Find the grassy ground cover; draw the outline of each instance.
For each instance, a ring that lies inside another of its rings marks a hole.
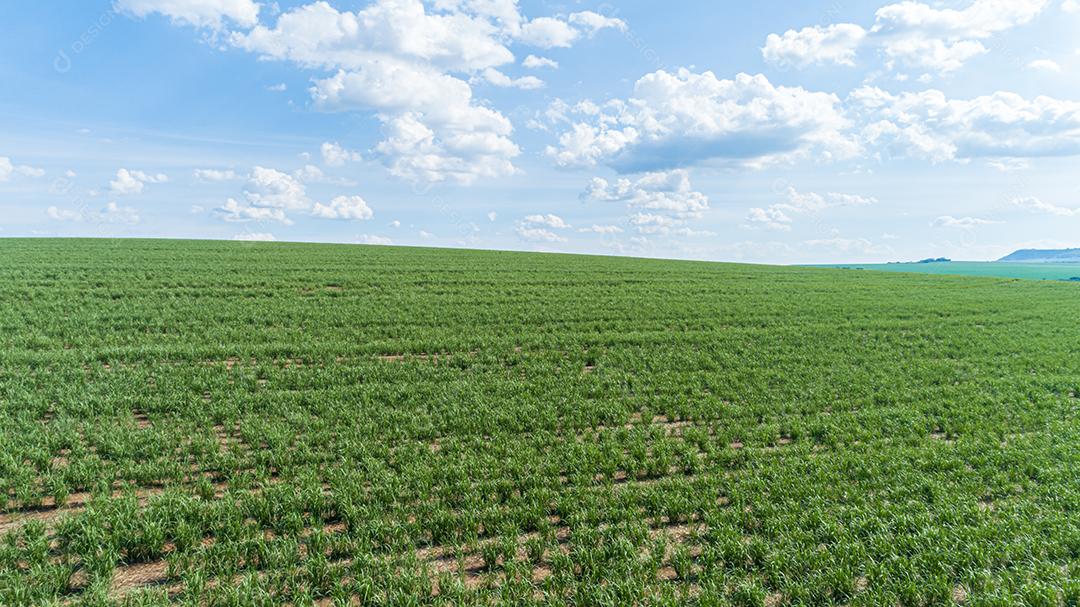
[[[665,605],[1077,605],[1080,600],[1080,327],[1080,286],[1062,283],[532,254],[293,244],[154,241],[0,240],[0,605]]]

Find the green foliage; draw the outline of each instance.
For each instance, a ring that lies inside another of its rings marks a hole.
[[[348,246],[150,241],[0,240],[0,547],[0,605],[618,605],[1077,605],[1080,600],[1080,463],[1078,410],[1080,297],[1072,284],[610,258]]]

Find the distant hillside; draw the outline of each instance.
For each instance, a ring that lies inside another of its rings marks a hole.
[[[1017,251],[999,260],[1001,262],[1047,263],[1080,263],[1080,249],[1039,250],[1037,249],[1026,249]]]

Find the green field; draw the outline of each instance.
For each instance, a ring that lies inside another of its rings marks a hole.
[[[1078,605],[1080,587],[1080,286],[1064,283],[555,255],[322,245],[166,241],[0,240],[0,605],[679,605]]]
[[[941,263],[904,263],[882,264],[846,264],[823,266],[833,268],[858,270],[969,276],[1000,277],[1039,280],[1080,281],[1080,264],[1068,263],[957,262],[945,262]]]

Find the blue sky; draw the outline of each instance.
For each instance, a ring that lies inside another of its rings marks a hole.
[[[0,236],[127,236],[344,242],[578,252],[779,263],[909,260],[931,256],[991,260],[1021,247],[1080,247],[1080,78],[1080,4],[1074,0],[961,0],[950,2],[651,2],[468,0],[386,0],[257,2],[252,0],[44,0],[0,5],[6,35],[0,38]]]

